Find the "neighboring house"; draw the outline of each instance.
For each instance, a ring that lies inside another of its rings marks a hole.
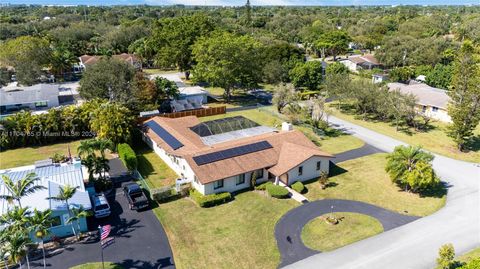
[[[451,99],[447,94],[445,90],[440,89],[432,87],[422,83],[414,83],[410,84],[398,83],[388,83],[387,85],[390,90],[399,90],[403,94],[410,94],[414,95],[417,99],[417,110],[421,112],[425,115],[433,119],[445,122],[451,122],[451,119],[447,111],[447,106]]]
[[[71,225],[66,223],[69,217],[65,203],[48,199],[46,198],[57,196],[60,190],[60,186],[64,186],[69,185],[78,188],[75,194],[69,201],[71,207],[79,208],[80,206],[87,210],[91,209],[91,203],[89,195],[84,186],[84,177],[80,160],[70,164],[54,164],[49,160],[38,162],[34,165],[12,168],[10,169],[0,170],[0,175],[8,175],[14,182],[24,177],[29,173],[35,173],[39,179],[36,183],[45,187],[45,189],[39,190],[34,193],[24,197],[21,200],[22,207],[29,207],[31,210],[36,209],[41,211],[51,209],[54,222],[50,230],[54,236],[63,237],[69,236],[73,234]],[[5,200],[0,200],[0,215],[4,214],[14,206]],[[87,226],[86,219],[84,218],[79,221],[81,233],[87,231]],[[7,189],[0,180],[0,194],[9,194]],[[31,239],[35,239],[33,235]]]
[[[208,92],[202,87],[198,86],[188,86],[186,87],[179,87],[178,89],[180,93],[178,100],[186,100],[191,101],[196,103],[205,104],[207,103]]]
[[[194,116],[173,119],[158,117],[153,118],[144,122],[143,135],[144,141],[185,181],[192,182],[192,186],[201,193],[206,195],[214,193],[239,191],[250,187],[253,174],[257,175],[256,184],[270,180],[276,182],[281,181],[288,185],[298,181],[304,181],[318,177],[322,171],[328,172],[330,160],[333,156],[322,151],[301,132],[293,129],[291,125],[284,123],[281,131],[274,128],[263,126],[241,116],[227,118],[205,122],[201,122]]]
[[[142,69],[142,64],[141,60],[135,55],[133,54],[121,53],[123,54],[113,55],[111,56],[112,58],[121,60],[126,62],[132,65],[135,69],[140,70]],[[98,62],[104,56],[88,55],[83,55],[79,57],[79,61],[78,66],[83,70],[92,65]]]
[[[347,58],[339,60],[339,62],[345,65],[349,70],[353,72],[357,72],[361,70],[370,70],[376,68],[381,68],[382,66],[374,56],[370,54],[366,54],[364,55],[356,55],[348,56]]]
[[[71,104],[75,103],[75,96],[79,95],[75,89],[64,87],[58,84],[38,84],[31,86],[20,86],[15,82],[4,87],[0,88],[0,115],[6,115],[11,114],[21,110],[43,111],[55,107],[62,105]]]
[[[372,83],[376,84],[384,82],[388,80],[388,75],[386,74],[376,74],[372,75]]]

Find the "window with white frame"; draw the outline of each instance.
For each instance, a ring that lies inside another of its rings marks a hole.
[[[236,185],[240,185],[245,183],[245,174],[241,174],[237,176],[236,181]]]
[[[316,165],[316,169],[318,172],[321,168],[321,161],[317,161]]]
[[[224,184],[224,180],[222,178],[221,180],[215,181],[214,184],[214,189],[216,189],[223,188]]]
[[[260,169],[256,170],[257,179],[259,179],[263,178],[264,174],[264,173],[263,169]]]

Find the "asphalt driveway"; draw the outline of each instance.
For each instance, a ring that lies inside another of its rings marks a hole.
[[[161,224],[154,214],[150,209],[138,212],[129,209],[127,200],[122,191],[121,186],[126,183],[129,178],[120,171],[122,165],[116,161],[111,162],[112,171],[111,176],[121,176],[122,182],[118,183],[114,193],[108,196],[109,203],[112,209],[112,214],[107,218],[99,220],[92,218],[88,219],[89,230],[93,231],[97,231],[98,225],[110,224],[112,227],[111,236],[115,237],[115,243],[104,249],[104,261],[117,263],[125,268],[140,268],[144,269],[171,268],[175,268],[172,252],[165,232]],[[101,250],[98,236],[94,236],[90,241],[67,246],[64,250],[47,258],[47,267],[56,269],[69,268],[73,266],[89,262],[101,262]],[[42,259],[31,262],[32,268],[43,268]]]

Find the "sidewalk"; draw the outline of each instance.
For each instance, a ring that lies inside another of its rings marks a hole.
[[[303,204],[308,202],[308,199],[306,197],[292,189],[283,183],[284,182],[279,181],[279,185],[284,187],[288,190],[291,195],[291,198]]]

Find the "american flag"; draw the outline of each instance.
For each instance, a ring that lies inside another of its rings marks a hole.
[[[101,240],[102,240],[106,239],[109,235],[111,230],[111,225],[105,225],[100,228],[101,232]]]

